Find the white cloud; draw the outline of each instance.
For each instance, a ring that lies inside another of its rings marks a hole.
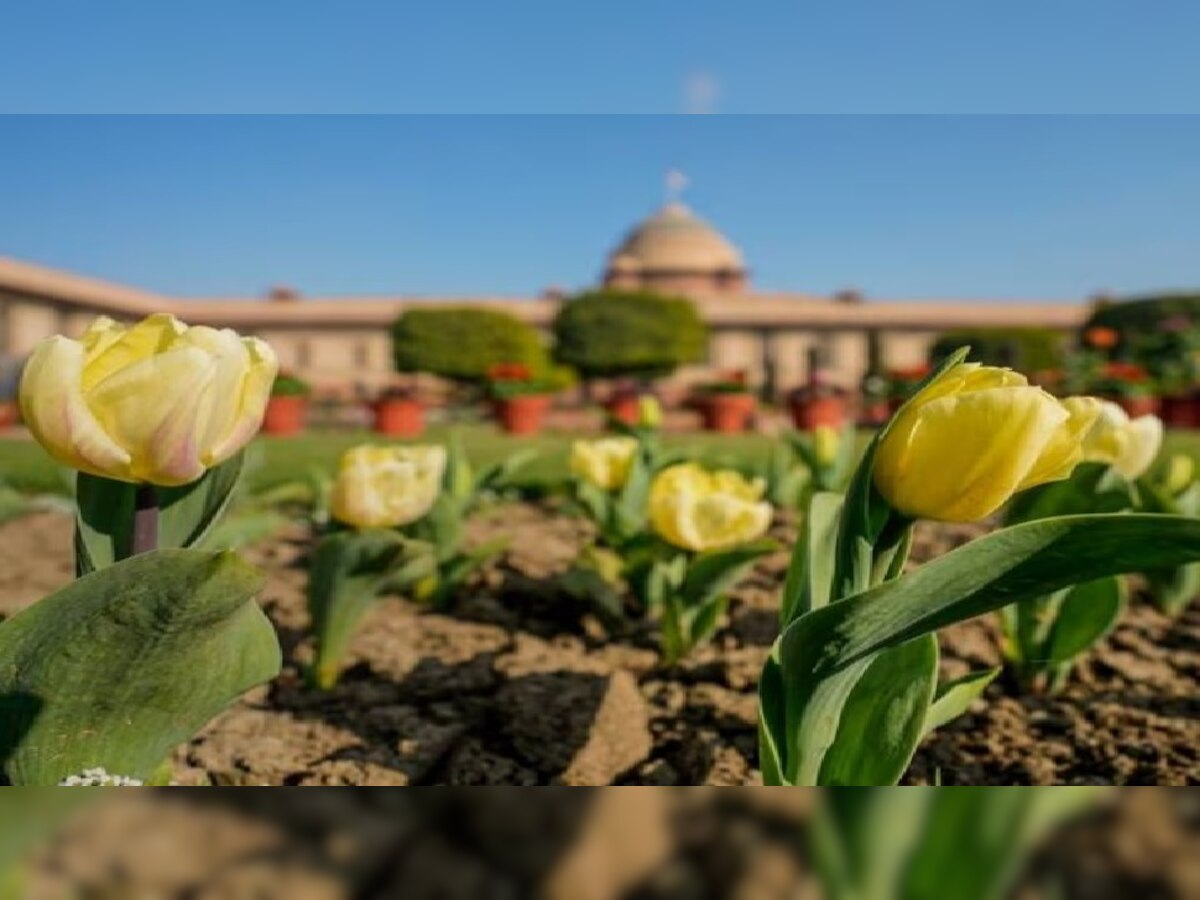
[[[722,91],[719,79],[713,73],[702,71],[693,71],[686,76],[683,86],[683,97],[684,111],[689,114],[711,114],[717,112],[717,106]]]

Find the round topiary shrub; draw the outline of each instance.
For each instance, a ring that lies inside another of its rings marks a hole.
[[[416,308],[404,312],[393,325],[393,345],[395,365],[398,371],[427,373],[461,383],[480,384],[487,380],[489,371],[503,364],[520,364],[538,372],[547,365],[547,354],[541,337],[535,328],[506,313],[472,307]]]
[[[654,378],[668,375],[680,366],[702,361],[707,354],[708,329],[692,302],[685,298],[663,296],[652,292],[602,290],[582,294],[564,303],[554,322],[555,358],[576,370],[585,378],[612,377]]]

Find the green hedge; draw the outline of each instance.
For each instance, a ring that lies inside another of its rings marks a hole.
[[[435,309],[413,309],[402,314],[393,326],[393,345],[395,365],[398,371],[427,373],[463,383],[482,383],[491,367],[505,363],[521,363],[536,371],[544,369],[547,363],[547,354],[541,337],[536,329],[506,313],[472,307],[447,307]]]
[[[554,322],[555,356],[560,362],[575,369],[584,377],[657,377],[669,374],[681,365],[703,361],[707,354],[708,329],[691,300],[641,291],[619,291],[605,290],[582,294],[564,303]]]
[[[1065,359],[1064,348],[1067,336],[1052,329],[1031,327],[1030,328],[989,328],[963,329],[942,333],[930,349],[930,362],[937,362],[965,344],[971,347],[970,360],[998,366],[1010,366],[1024,372],[1062,368]]]
[[[1112,328],[1123,334],[1142,333],[1156,330],[1162,321],[1176,317],[1186,318],[1194,326],[1200,324],[1200,293],[1180,293],[1157,296],[1136,297],[1120,302],[1105,303],[1097,307],[1084,328],[1098,326]]]

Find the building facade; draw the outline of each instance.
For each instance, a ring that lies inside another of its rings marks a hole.
[[[708,362],[678,374],[680,385],[711,377],[714,372],[743,371],[751,381],[784,390],[806,381],[810,359],[819,358],[833,378],[848,388],[856,385],[866,370],[872,334],[888,367],[910,367],[924,362],[931,342],[943,331],[957,328],[1039,326],[1071,333],[1087,316],[1087,304],[1003,301],[868,300],[852,292],[829,296],[754,291],[741,251],[717,230],[679,203],[670,203],[631,230],[607,258],[600,281],[611,288],[643,288],[691,297],[712,329]],[[16,366],[40,339],[55,333],[77,336],[98,314],[131,321],[153,312],[167,311],[192,324],[224,326],[260,336],[274,345],[282,366],[327,392],[383,389],[393,378],[389,327],[404,310],[429,305],[472,305],[505,311],[547,332],[564,297],[552,292],[525,299],[485,297],[339,297],[303,298],[287,290],[274,290],[265,298],[182,298],[166,296],[0,257],[0,357]]]

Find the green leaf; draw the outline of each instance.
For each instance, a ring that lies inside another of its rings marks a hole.
[[[761,673],[758,687],[759,707],[759,766],[765,786],[781,786],[790,785],[785,768],[785,747],[780,743],[786,736],[786,715],[787,691],[778,654],[779,643],[776,641]]]
[[[862,676],[856,680],[838,718],[836,738],[820,758],[819,783],[827,786],[895,784],[904,773],[925,730],[926,717],[935,693],[937,677],[938,651],[936,639],[930,635],[885,650],[873,657]]]
[[[134,503],[137,485],[79,472],[76,484],[77,517],[75,539],[77,577],[130,557]],[[209,470],[197,481],[178,487],[161,487],[156,489],[159,503],[159,549],[197,547],[214,526],[229,502],[242,471],[244,450],[215,468]]]
[[[1200,594],[1200,564],[1190,564],[1173,569],[1149,571],[1144,573],[1152,600],[1157,608],[1165,614],[1172,617],[1179,616]]]
[[[906,575],[841,602],[816,610],[794,622],[783,635],[783,662],[797,671],[817,676],[831,674],[889,645],[908,640],[1028,597],[1047,593],[1089,579],[1145,569],[1174,566],[1200,560],[1200,520],[1164,515],[1126,514],[1059,517],[1022,524],[984,536]]]
[[[266,538],[276,533],[288,523],[288,517],[282,513],[271,510],[244,512],[233,512],[208,533],[198,546],[199,549],[216,550],[236,549]]]
[[[895,895],[906,900],[945,900],[949,898],[970,898],[974,900],[999,900],[1012,894],[1014,883],[1026,867],[1029,854],[1066,820],[1095,805],[1104,795],[1105,788],[1062,786],[1051,788],[979,787],[952,789],[919,788],[881,788],[889,793],[923,793],[931,799],[931,808],[922,823],[921,834],[909,859],[905,876],[894,884]]]
[[[689,564],[680,590],[686,605],[692,608],[702,607],[731,588],[757,559],[778,549],[778,544],[771,539],[762,539],[723,550],[714,550],[699,554]]]
[[[926,736],[936,729],[965,713],[969,708],[972,702],[981,696],[987,687],[998,675],[1002,670],[999,666],[969,673],[957,679],[939,685],[933,700],[926,714],[922,737]]]
[[[1106,464],[1085,463],[1077,466],[1070,478],[1039,486],[1023,492],[1013,498],[1005,512],[1005,524],[1014,524],[1057,516],[1122,512],[1133,508],[1138,498],[1138,489]],[[1154,512],[1171,512],[1163,508]]]
[[[786,697],[783,731],[773,734],[773,745],[780,750],[786,779],[799,784],[819,784],[820,762],[835,740],[838,724],[857,685],[878,652],[933,633],[938,628],[979,615],[1016,601],[1066,587],[1084,580],[1143,568],[1177,565],[1200,558],[1200,521],[1170,516],[1138,515],[1098,515],[1040,520],[1000,531],[974,541],[902,577],[881,584],[865,592],[812,611],[795,620],[781,635],[778,654]],[[776,709],[772,718],[777,728],[780,718]],[[868,744],[860,748],[861,753],[873,752]]]
[[[833,568],[843,497],[834,493],[822,492],[814,495],[809,504],[800,539],[794,547],[782,595],[780,615],[781,627],[785,627],[796,618],[812,609],[819,608],[830,602],[833,578]]]
[[[14,784],[51,785],[91,767],[102,767],[110,773],[147,779],[177,744],[187,740],[244,691],[277,675],[281,657],[273,626],[252,599],[263,583],[261,573],[232,554],[187,550],[162,550],[139,555],[83,577],[0,625],[0,766]]]
[[[409,540],[397,532],[384,529],[371,529],[360,531],[342,531],[326,537],[315,550],[310,568],[308,587],[308,604],[317,646],[313,674],[318,687],[327,688],[336,683],[342,659],[360,619],[379,596],[387,590],[394,590],[436,573],[435,549],[421,542]]]
[[[1126,595],[1123,579],[1117,576],[1110,576],[1074,586],[1065,594],[1055,616],[1044,650],[1044,661],[1052,663],[1070,663],[1076,656],[1089,649],[1114,627],[1125,605]]]

